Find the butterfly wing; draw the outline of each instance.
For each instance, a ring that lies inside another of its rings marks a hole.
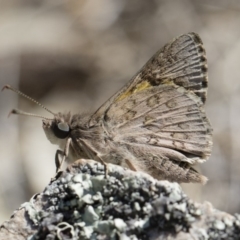
[[[181,182],[205,182],[206,178],[197,173],[191,166],[193,163],[206,161],[210,155],[212,146],[212,129],[209,122],[206,117],[203,107],[206,99],[207,87],[207,70],[205,52],[200,38],[194,33],[190,33],[181,36],[175,39],[156,53],[126,86],[112,97],[93,115],[90,121],[90,125],[99,123],[104,124],[105,129],[112,138],[112,140],[119,148],[124,147],[122,151],[127,151],[139,161],[138,165],[143,165],[141,169],[155,176],[159,173],[164,179],[175,180]],[[134,161],[133,157],[130,161]]]
[[[201,39],[196,33],[189,33],[180,36],[167,44],[155,54],[133,78],[119,91],[114,95],[93,114],[89,122],[89,126],[96,125],[104,115],[107,110],[114,104],[119,101],[145,89],[160,85],[166,83],[173,83],[193,92],[200,97],[203,103],[205,102],[207,90],[207,69],[205,53]]]

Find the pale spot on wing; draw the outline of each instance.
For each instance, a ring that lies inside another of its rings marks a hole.
[[[160,96],[156,95],[154,95],[148,99],[147,102],[147,106],[151,108],[156,106],[157,105],[161,102],[161,100]]]
[[[156,120],[156,118],[151,116],[152,115],[147,115],[146,114],[145,119],[143,123],[145,127],[148,127],[146,126]]]
[[[180,123],[178,124],[179,128],[185,130],[190,129],[190,124],[185,122],[186,123]]]
[[[137,112],[135,111],[130,110],[125,114],[124,114],[123,118],[127,121],[131,120],[136,116]]]
[[[172,137],[175,139],[180,139],[184,140],[188,139],[188,135],[186,133],[176,132],[174,133],[172,133]]]
[[[166,103],[166,105],[167,107],[172,108],[176,108],[177,106],[177,104],[175,100],[173,99],[171,100]]]

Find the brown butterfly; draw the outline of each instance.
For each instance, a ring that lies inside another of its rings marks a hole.
[[[27,98],[41,106],[53,115],[53,119],[43,118],[43,128],[47,137],[51,143],[58,145],[60,149],[56,153],[56,167],[59,172],[63,161],[73,162],[81,158],[92,159],[102,162],[106,166],[111,163],[127,167],[135,171],[143,171],[158,179],[163,179],[180,182],[196,182],[205,183],[207,178],[198,173],[192,166],[196,163],[205,161],[210,157],[212,146],[212,129],[203,108],[206,98],[208,80],[207,79],[207,63],[202,41],[196,33],[189,33],[178,37],[159,50],[133,78],[119,91],[106,102],[93,114],[70,114],[54,113],[33,99],[8,85],[4,87],[12,90]],[[16,114],[37,116],[18,110],[12,110]],[[63,155],[60,162],[59,155]]]

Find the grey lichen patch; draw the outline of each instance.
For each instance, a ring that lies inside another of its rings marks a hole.
[[[25,208],[25,211],[27,212],[29,219],[34,223],[32,224],[38,225],[39,217],[38,211],[35,209],[34,204],[31,203],[31,200],[30,202],[26,202],[21,205],[20,208],[21,210],[21,208]]]
[[[90,224],[94,224],[97,220],[99,220],[100,217],[99,216],[91,205],[89,207],[89,205],[85,207],[85,212],[84,210],[83,218],[84,222],[88,225]]]
[[[208,227],[207,231],[208,235],[208,239],[212,240],[219,239],[226,239],[231,240],[240,239],[240,215],[236,213],[234,217],[231,217],[230,215],[222,217],[223,218],[216,218],[212,217],[208,219]]]
[[[42,195],[45,200],[39,223],[39,230],[29,239],[33,240],[40,239],[97,239],[101,236],[102,239],[116,239],[120,236],[127,236],[138,239],[149,239],[153,228],[165,232],[170,231],[173,235],[180,231],[188,232],[192,222],[196,220],[199,216],[192,210],[197,208],[194,203],[188,201],[188,198],[182,192],[178,184],[172,183],[165,181],[159,182],[150,177],[140,173],[126,174],[125,170],[119,171],[120,167],[109,168],[109,174],[106,180],[104,177],[104,173],[98,163],[93,164],[87,164],[63,173],[61,177],[50,184],[45,190]]]
[[[83,164],[76,163],[54,181],[50,183],[42,193],[35,197],[28,203],[22,205],[21,210],[25,209],[25,215],[30,219],[24,229],[31,228],[28,235],[28,240],[46,239],[50,240],[61,239],[120,239],[124,240],[133,239],[203,239],[239,239],[240,229],[240,219],[239,215],[232,216],[228,214],[215,210],[210,206],[206,204],[198,204],[189,199],[182,191],[178,184],[165,181],[158,181],[143,173],[126,170],[118,166],[109,165],[109,173],[107,178],[104,177],[104,168],[101,164],[89,160]]]

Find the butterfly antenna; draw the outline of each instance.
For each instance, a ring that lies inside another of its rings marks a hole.
[[[28,116],[40,118],[47,120],[51,120],[53,119],[43,117],[39,115],[26,112],[16,109],[13,109],[8,115],[9,118],[11,115],[11,114],[15,114],[19,115]]]
[[[34,99],[25,94],[18,90],[14,88],[9,85],[5,85],[2,89],[2,91],[6,89],[12,90],[12,91],[16,93],[33,102],[44,109],[50,113],[55,116],[56,114],[51,111],[43,105]],[[13,111],[9,113],[12,114],[18,114],[22,115],[31,116],[39,117],[43,118],[43,117],[36,115],[28,113],[18,110],[11,110]]]

